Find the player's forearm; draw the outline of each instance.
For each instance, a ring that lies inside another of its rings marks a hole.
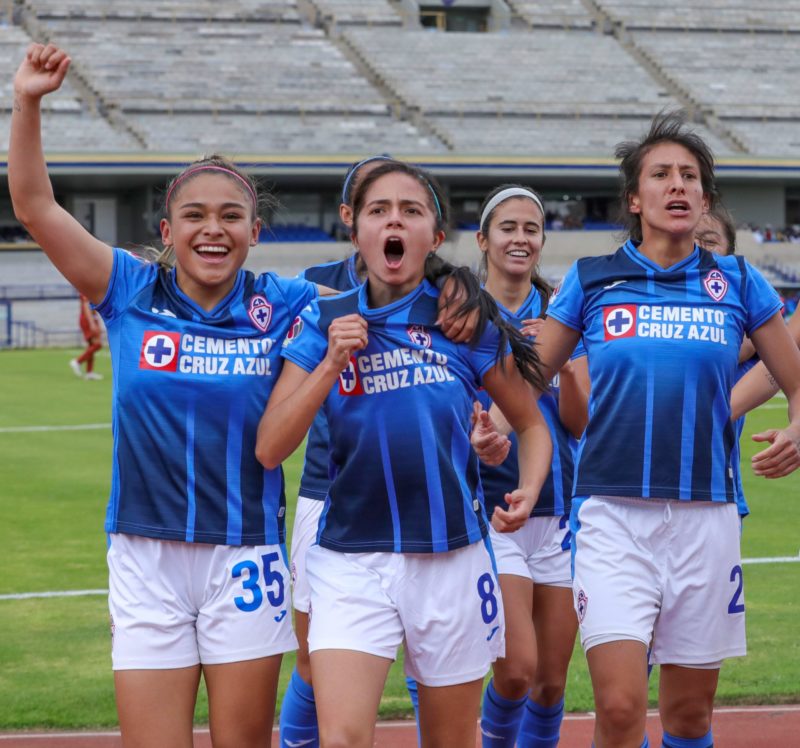
[[[517,433],[518,441],[519,488],[532,493],[538,498],[539,493],[551,470],[553,446],[547,426],[543,418]]]
[[[43,152],[41,133],[41,98],[28,96],[15,90],[10,132],[8,162],[8,181],[14,212],[20,222],[35,236],[36,220],[43,212],[56,204]]]
[[[734,421],[765,402],[777,393],[779,389],[778,384],[763,362],[759,362],[737,382],[732,391],[731,398],[731,417]]]
[[[302,442],[311,426],[316,415],[325,400],[338,376],[338,372],[323,361],[315,370],[299,382],[297,387],[283,397],[281,391],[286,385],[279,381],[258,426],[256,449],[257,458],[268,470],[278,466],[295,451]]]

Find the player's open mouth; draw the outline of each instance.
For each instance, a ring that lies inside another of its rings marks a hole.
[[[404,252],[404,248],[402,240],[397,237],[388,237],[384,246],[384,254],[388,267],[394,269],[398,268],[402,263]]]
[[[684,201],[670,201],[667,205],[667,210],[672,213],[687,213],[689,210],[689,204]]]
[[[212,263],[219,263],[223,261],[230,251],[227,247],[220,245],[199,245],[194,247],[194,250],[204,261]]]
[[[526,259],[530,257],[530,252],[526,250],[516,249],[508,252],[508,256],[516,258]]]

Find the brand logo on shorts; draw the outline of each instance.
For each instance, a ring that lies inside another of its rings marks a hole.
[[[431,345],[431,337],[423,325],[410,325],[407,329],[407,333],[412,343],[429,349]]]
[[[251,297],[248,314],[255,327],[265,333],[271,321],[272,311],[272,306],[263,295],[258,295]]]
[[[110,614],[109,617],[110,628],[110,632],[112,643],[112,649],[113,647],[115,631],[115,626],[114,622],[113,615]]]
[[[637,307],[633,305],[608,306],[603,309],[604,339],[607,341],[622,338],[634,337],[636,332],[636,327]]]
[[[177,368],[181,337],[180,333],[172,333],[160,331],[145,331],[140,352],[139,369],[176,372]]]
[[[350,361],[346,368],[339,374],[339,394],[347,396],[354,395],[363,395],[364,391],[360,381],[355,358],[351,357]]]
[[[576,609],[580,622],[582,622],[586,613],[588,604],[588,598],[582,589],[578,592],[576,604]]]
[[[703,285],[709,296],[716,301],[721,301],[724,297],[728,289],[728,282],[720,271],[716,269],[709,272],[703,281]]]

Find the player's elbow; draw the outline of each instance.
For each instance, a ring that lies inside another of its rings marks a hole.
[[[279,450],[278,446],[274,441],[267,438],[263,439],[259,438],[257,441],[255,453],[257,459],[265,469],[271,470],[279,467],[286,456]]]

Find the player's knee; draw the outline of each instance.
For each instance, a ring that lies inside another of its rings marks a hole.
[[[686,698],[675,700],[671,703],[668,710],[662,710],[662,722],[665,728],[670,734],[680,737],[690,738],[705,735],[711,728],[712,707],[700,701]]]
[[[595,699],[597,714],[597,720],[603,727],[604,731],[621,732],[627,732],[640,721],[644,723],[647,705],[646,700],[632,694],[619,690],[607,688],[601,694],[595,693]]]
[[[320,724],[319,732],[321,748],[371,748],[373,744],[371,727],[351,726],[344,725],[326,726]]]
[[[529,692],[535,670],[535,662],[522,659],[518,659],[505,663],[504,667],[495,669],[493,677],[496,691],[506,699],[520,699]]]
[[[538,704],[544,707],[550,707],[559,703],[564,696],[565,686],[563,680],[554,680],[556,681],[535,682],[531,688],[530,698]]]

